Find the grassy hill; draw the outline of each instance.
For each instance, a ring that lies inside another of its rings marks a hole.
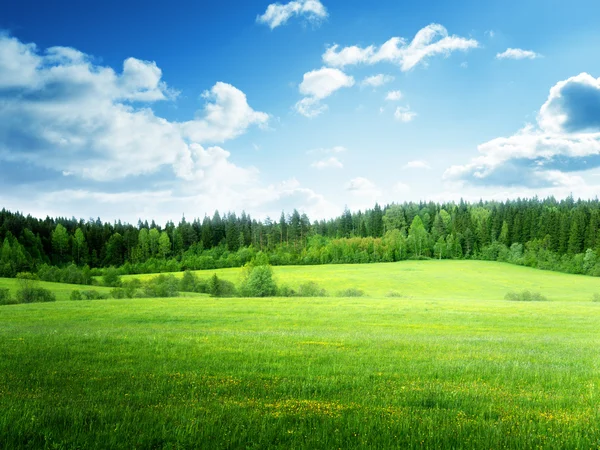
[[[405,261],[394,263],[351,265],[286,266],[274,267],[274,273],[278,283],[297,288],[302,282],[315,281],[332,295],[341,290],[354,287],[364,290],[367,295],[373,297],[384,297],[392,293],[402,296],[423,299],[479,299],[500,300],[511,290],[524,290],[539,291],[551,300],[568,301],[589,301],[594,293],[600,293],[600,278],[545,271],[503,263],[479,261],[429,260],[431,261]],[[208,278],[214,273],[223,278],[235,282],[239,281],[241,268],[200,271],[195,272],[199,277]],[[146,279],[157,276],[153,274],[125,276],[123,279],[134,278]],[[173,274],[180,277],[182,273]]]
[[[188,298],[88,301],[2,306],[0,312],[0,442],[8,448],[427,448],[597,448],[600,438],[598,398],[600,391],[600,303],[591,302],[591,293],[600,291],[600,280],[493,263],[428,261],[393,264],[347,266],[277,267],[279,282],[317,281],[331,291],[348,287],[362,287],[371,297],[355,298]],[[508,289],[538,289],[553,302],[514,302],[501,299]],[[404,293],[406,297],[383,298],[390,289]],[[237,270],[218,271],[219,275],[236,279]]]

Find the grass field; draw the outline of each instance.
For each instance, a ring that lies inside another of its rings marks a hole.
[[[0,444],[4,448],[395,448],[598,448],[600,444],[600,303],[591,302],[591,293],[600,291],[600,280],[491,263],[435,261],[353,266],[277,267],[278,281],[293,284],[312,279],[332,291],[348,287],[361,287],[371,296],[360,298],[286,298],[250,299],[178,298],[63,302],[0,307]],[[501,298],[509,290],[536,289],[551,299],[547,302],[510,302]],[[385,298],[391,289],[407,297]],[[235,280],[236,270],[217,272]]]
[[[295,288],[306,281],[315,281],[333,295],[344,289],[355,287],[363,290],[367,296],[378,297],[386,297],[391,293],[410,298],[436,300],[456,299],[501,300],[511,290],[524,290],[539,291],[551,300],[570,301],[590,301],[594,293],[600,293],[600,278],[545,271],[503,263],[479,261],[408,261],[380,264],[309,266],[282,266],[273,268],[278,284],[286,284]],[[201,278],[208,278],[214,273],[223,278],[236,283],[240,280],[241,268],[201,271],[194,272]],[[132,278],[148,279],[157,276],[154,274],[125,276],[124,280]],[[182,273],[173,274],[180,277]]]
[[[65,301],[70,299],[71,292],[74,290],[80,290],[80,291],[92,289],[104,294],[110,294],[111,288],[100,286],[88,286],[71,284],[61,283],[57,283],[40,281],[38,286],[49,290],[55,294],[57,301]],[[13,298],[19,288],[19,280],[16,279],[0,278],[0,288],[8,288],[10,291]],[[0,315],[3,313],[0,309]]]

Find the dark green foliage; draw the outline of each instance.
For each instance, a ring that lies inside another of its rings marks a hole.
[[[26,272],[18,273],[16,277],[19,283],[19,287],[16,294],[16,299],[17,303],[27,303],[48,302],[52,302],[56,301],[56,297],[50,290],[39,287],[39,280],[36,275]]]
[[[113,267],[108,267],[110,268],[105,269],[102,279],[103,281],[103,285],[109,287],[117,287],[121,286],[121,280],[119,270]]]
[[[525,290],[521,292],[516,292],[512,291],[507,293],[505,296],[505,300],[514,301],[521,301],[525,302],[534,301],[546,301],[549,299],[538,292],[533,292]]]
[[[323,297],[327,296],[327,291],[319,286],[316,282],[310,281],[300,285],[298,291],[297,295],[300,297]]]
[[[135,278],[129,281],[123,282],[122,283],[122,288],[125,294],[126,299],[127,298],[135,298],[138,291],[142,287],[142,283],[139,279]]]
[[[199,292],[199,280],[197,276],[192,272],[190,270],[186,270],[183,275],[180,281],[179,286],[179,290],[183,292]]]
[[[349,289],[342,290],[337,293],[338,298],[339,297],[361,297],[365,295],[364,291],[360,289],[356,288],[347,288]]]
[[[0,305],[7,305],[14,304],[18,303],[16,299],[11,296],[10,291],[8,288],[0,288]]]
[[[280,285],[282,286],[278,286],[276,295],[279,297],[292,297],[297,296],[297,292],[294,289],[287,285]]]
[[[600,200],[585,201],[568,198],[559,202],[552,198],[541,200],[535,198],[472,204],[463,202],[438,204],[430,202],[378,205],[364,211],[352,212],[346,208],[340,217],[311,223],[308,217],[295,210],[289,215],[282,213],[279,220],[257,221],[245,213],[220,215],[216,210],[213,216],[189,222],[183,218],[178,225],[168,221],[164,228],[142,220],[136,225],[102,223],[100,219],[87,221],[61,218],[41,220],[4,210],[0,211],[0,276],[11,277],[22,271],[37,272],[42,280],[91,285],[91,274],[100,267],[119,266],[119,274],[158,273],[243,266],[261,253],[270,265],[361,263],[396,261],[410,259],[478,259],[502,261],[549,270],[600,276],[600,264],[595,257],[600,250]],[[114,279],[106,285],[118,287]]]
[[[232,282],[225,280],[221,279],[215,274],[209,279],[207,288],[207,292],[213,297],[232,297],[236,295],[236,290],[235,286]]]
[[[272,268],[268,265],[257,265],[259,266],[249,267],[249,271],[240,286],[240,295],[246,297],[264,297],[275,296],[277,292],[277,287],[273,277],[273,273]]]
[[[162,274],[157,277],[151,279],[143,285],[143,292],[146,297],[156,298],[177,297],[179,294],[179,280],[172,275],[164,275]]]
[[[81,291],[81,296],[83,300],[103,300],[108,298],[108,295],[99,292],[96,290],[93,289],[89,290],[85,290]]]
[[[83,300],[83,298],[80,290],[73,290],[70,295],[70,300],[77,301]]]
[[[50,302],[55,302],[56,298],[54,294],[50,290],[36,286],[26,288],[22,287],[18,290],[17,289],[16,298],[18,303],[27,303]]]

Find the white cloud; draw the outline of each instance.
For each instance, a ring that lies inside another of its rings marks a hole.
[[[295,104],[295,108],[297,112],[307,117],[312,118],[317,116],[327,110],[327,105],[322,104],[321,100],[329,96],[336,91],[344,87],[349,87],[353,86],[355,82],[354,78],[337,69],[329,68],[323,68],[304,73],[303,80],[299,86],[299,92],[306,96]]]
[[[394,184],[393,189],[394,192],[400,194],[406,194],[410,192],[411,190],[410,186],[406,184],[401,182],[398,182]]]
[[[559,82],[551,88],[548,99],[542,106],[537,118],[540,127],[546,131],[556,133],[577,131],[600,131],[600,78],[595,78],[586,72]]]
[[[350,180],[345,186],[346,190],[350,192],[352,199],[349,203],[349,206],[354,209],[363,209],[372,207],[374,203],[381,199],[383,194],[381,190],[372,182],[368,179],[363,177],[357,177]]]
[[[480,155],[467,164],[452,166],[444,173],[444,179],[467,182],[472,184],[539,187],[557,186],[573,178],[559,175],[560,171],[569,172],[590,169],[598,166],[600,157],[600,133],[576,134],[554,134],[535,129],[531,126],[527,126],[512,136],[496,138],[478,146]]]
[[[391,82],[395,79],[393,76],[382,74],[378,74],[372,76],[366,77],[361,83],[361,87],[378,87]]]
[[[421,62],[425,63],[428,57],[441,54],[446,56],[455,51],[466,51],[479,46],[478,41],[448,34],[446,28],[438,24],[431,24],[418,31],[413,39],[409,44],[405,39],[398,37],[393,37],[379,47],[372,46],[364,47],[352,46],[341,48],[336,44],[328,48],[322,57],[325,64],[334,67],[344,67],[349,65],[364,64],[375,64],[381,62],[388,62],[398,65],[402,71],[407,71],[413,68]]]
[[[300,93],[317,99],[324,99],[340,88],[353,86],[355,82],[353,77],[347,75],[340,70],[329,68],[322,68],[320,69],[311,71],[304,74],[302,82],[299,87]]]
[[[9,161],[20,161],[85,178],[97,180],[109,180],[152,173],[164,166],[171,166],[178,177],[192,178],[197,163],[190,144],[221,143],[240,135],[253,125],[266,125],[269,115],[254,110],[248,105],[245,94],[229,84],[219,82],[209,91],[205,108],[196,118],[187,122],[172,122],[156,116],[148,104],[153,102],[174,99],[178,93],[161,81],[162,73],[156,63],[132,58],[125,59],[121,74],[109,67],[94,65],[88,56],[72,48],[54,47],[40,53],[34,44],[23,44],[15,38],[0,35],[0,100],[4,106],[0,110],[0,158]]]
[[[386,95],[385,100],[390,101],[397,101],[401,99],[402,98],[402,94],[401,91],[397,90],[393,90],[395,91],[389,91]]]
[[[363,177],[357,177],[352,179],[346,184],[346,188],[348,191],[361,192],[365,192],[375,190],[377,189],[374,183],[367,179]]]
[[[466,69],[468,68],[468,62],[464,61],[466,62],[462,62],[460,65],[461,68]]]
[[[415,112],[411,111],[409,107],[397,107],[394,113],[394,118],[399,121],[405,123],[411,122],[417,115]]]
[[[493,139],[478,146],[479,155],[466,164],[453,166],[446,170],[444,178],[449,181],[479,185],[504,186],[523,186],[531,188],[581,187],[582,178],[572,173],[600,168],[600,79],[595,79],[586,72],[557,83],[552,87],[547,100],[541,108],[537,118],[537,126],[527,125],[512,136]]]
[[[517,48],[509,48],[501,53],[496,53],[496,59],[513,59],[517,60],[526,59],[535,59],[543,56],[531,50],[525,50]]]
[[[328,109],[327,105],[321,103],[320,100],[313,97],[305,97],[297,102],[294,106],[294,109],[300,114],[308,118],[313,118],[318,116],[323,113]]]
[[[34,44],[24,44],[14,38],[0,35],[0,166],[16,164],[42,168],[45,177],[22,182],[16,189],[6,189],[6,181],[0,178],[0,204],[15,210],[25,210],[42,217],[48,214],[58,216],[102,217],[106,220],[123,219],[134,223],[139,218],[154,218],[160,221],[179,218],[184,211],[187,217],[201,216],[216,209],[254,212],[258,217],[280,213],[283,205],[305,211],[314,218],[328,216],[336,208],[321,195],[295,181],[265,186],[260,183],[258,168],[237,166],[228,150],[216,145],[239,136],[253,126],[266,126],[269,116],[250,107],[245,94],[230,84],[218,82],[203,95],[206,104],[193,119],[182,122],[170,121],[157,116],[152,109],[154,102],[175,99],[178,93],[163,82],[161,70],[156,63],[132,58],[125,60],[120,74],[110,67],[94,64],[92,58],[70,47],[54,47],[41,52]]]
[[[331,157],[322,160],[316,161],[311,164],[311,167],[321,170],[329,168],[336,168],[340,169],[343,168],[343,164],[335,157]]]
[[[234,138],[245,132],[252,125],[265,126],[270,118],[266,113],[253,110],[248,104],[246,96],[242,91],[227,83],[217,82],[210,91],[206,91],[203,95],[208,101],[204,108],[202,115],[195,119],[182,124],[184,135],[193,141],[202,143],[206,142],[221,143]]]
[[[404,164],[403,169],[431,169],[430,165],[425,161],[421,160],[412,160],[414,161],[409,161],[405,166]]]
[[[268,25],[272,29],[285,24],[292,16],[303,16],[309,21],[316,24],[328,17],[327,11],[323,4],[318,0],[296,0],[285,4],[275,3],[268,5],[265,13],[257,17],[257,22]]]
[[[484,32],[485,36],[490,37],[488,38],[493,39],[495,36],[495,32],[492,30],[488,30]]]

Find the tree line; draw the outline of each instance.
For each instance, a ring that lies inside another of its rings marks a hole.
[[[108,223],[99,219],[51,218],[40,219],[4,209],[0,212],[0,276],[12,277],[21,272],[38,272],[51,282],[74,278],[88,280],[99,268],[119,267],[122,273],[146,273],[242,266],[262,251],[273,265],[383,262],[425,258],[497,260],[547,269],[600,276],[600,265],[597,257],[600,250],[600,204],[598,200],[575,200],[571,197],[560,201],[550,198],[519,199],[502,202],[396,203],[353,212],[346,208],[342,215],[328,220],[313,221],[296,210],[275,220],[269,218],[259,221],[244,212],[240,215],[230,212],[222,215],[217,210],[213,215],[191,221],[183,217],[177,225],[170,221],[163,226],[141,220],[135,225],[120,222]]]

